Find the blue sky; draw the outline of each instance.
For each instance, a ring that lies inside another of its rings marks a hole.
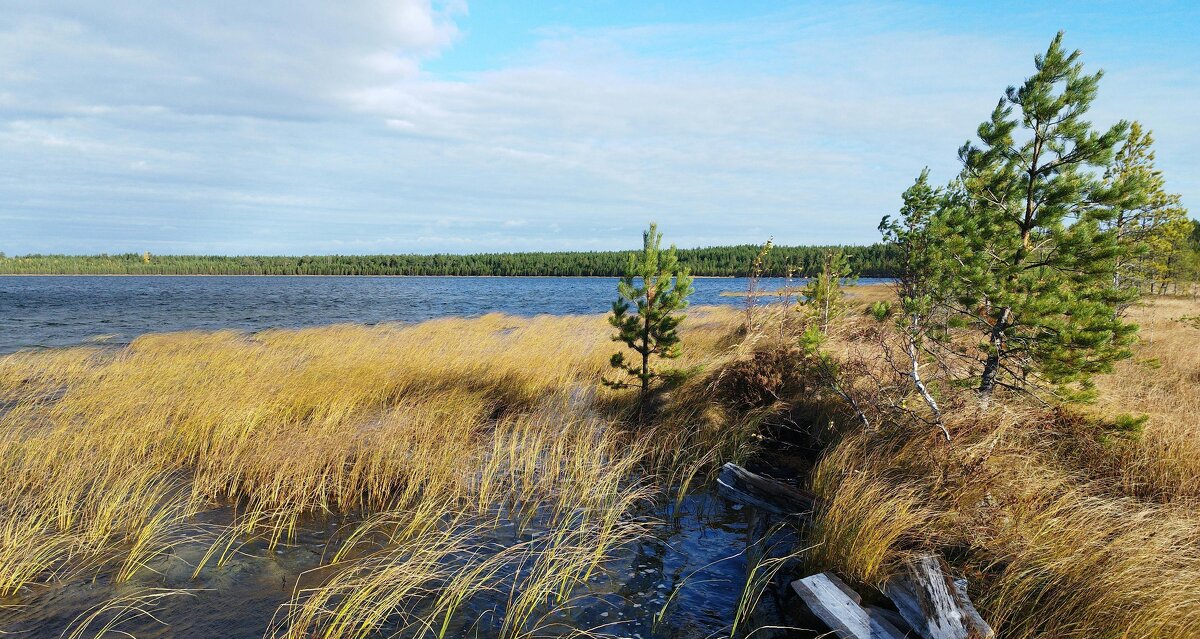
[[[1137,118],[1156,133],[1158,162],[1170,189],[1195,206],[1200,188],[1200,125],[1193,113],[1200,102],[1200,46],[1191,32],[1200,21],[1197,3],[951,3],[593,2],[589,3],[384,1],[163,3],[141,0],[110,2],[0,2],[0,252],[311,253],[452,252],[626,248],[638,242],[640,229],[652,218],[682,247],[776,240],[788,244],[872,242],[879,218],[899,206],[899,194],[926,164],[941,182],[956,172],[955,155],[1009,84],[1019,83],[1057,30],[1065,29],[1067,46],[1083,49],[1085,65],[1107,71],[1091,117],[1098,125]]]

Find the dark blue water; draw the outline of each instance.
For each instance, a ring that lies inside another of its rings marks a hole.
[[[673,503],[673,499],[649,508],[637,517],[651,524],[649,536],[618,548],[593,578],[579,587],[571,606],[553,616],[539,637],[576,636],[571,629],[595,629],[597,637],[652,639],[708,639],[728,635],[752,562],[794,542],[788,531],[764,540],[766,517],[732,504],[703,489]],[[297,588],[316,586],[321,576],[312,572],[340,543],[331,538],[343,521],[333,518],[327,521],[315,519],[299,526],[296,542],[273,551],[261,540],[248,542],[226,566],[209,565],[195,579],[192,572],[213,539],[202,537],[179,544],[126,584],[112,584],[106,575],[91,581],[64,581],[25,591],[25,595],[0,601],[0,637],[50,638],[63,636],[81,614],[115,597],[150,588],[173,588],[188,591],[157,603],[154,617],[130,618],[119,629],[142,639],[259,639],[265,636],[273,618]],[[454,637],[486,637],[498,635],[497,623],[509,597],[510,582],[500,575],[496,591],[483,591],[464,603],[454,627],[483,629],[479,632],[450,632]],[[781,612],[774,599],[779,584],[772,584],[752,619],[743,620],[743,628],[779,624]],[[498,547],[517,542],[511,526],[497,526],[487,539]],[[752,635],[757,639],[816,635],[779,633],[763,627]],[[199,516],[206,521],[228,523],[224,509]]]
[[[336,323],[414,322],[444,316],[473,316],[496,312],[520,315],[606,313],[615,295],[616,278],[422,277],[206,277],[0,276],[0,354],[24,348],[73,345],[100,338],[110,343],[123,343],[145,332],[231,328],[255,331],[268,328],[313,326]],[[724,292],[745,292],[748,280],[741,278],[697,278],[691,304],[742,304],[741,298],[720,295]],[[763,289],[779,288],[786,283],[781,279],[762,280]]]

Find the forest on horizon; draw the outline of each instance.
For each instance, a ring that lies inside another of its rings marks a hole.
[[[630,251],[562,251],[500,253],[283,256],[155,255],[147,252],[82,256],[35,254],[7,257],[0,253],[0,275],[304,275],[485,276],[594,276],[617,277],[625,274]],[[881,243],[864,246],[774,246],[764,258],[760,275],[768,277],[804,277],[817,274],[826,251],[844,251],[857,275],[865,277],[890,277],[895,269],[894,249]],[[696,276],[747,276],[762,246],[742,245],[678,250],[680,262]]]

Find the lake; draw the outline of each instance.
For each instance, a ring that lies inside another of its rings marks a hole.
[[[607,312],[615,296],[616,278],[464,277],[336,277],[234,276],[179,277],[169,276],[0,276],[0,354],[27,348],[64,346],[99,340],[120,345],[145,332],[232,328],[250,331],[342,323],[415,322],[445,316],[475,316],[493,312],[521,315],[552,314],[587,314]],[[696,280],[691,304],[742,304],[741,298],[721,295],[746,291],[747,278],[702,278]],[[761,282],[762,289],[780,288],[786,283],[782,278],[765,278]],[[861,284],[882,281],[863,278]]]

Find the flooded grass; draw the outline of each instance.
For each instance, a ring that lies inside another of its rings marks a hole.
[[[700,471],[750,445],[749,431],[717,415],[683,411],[653,427],[628,424],[629,397],[598,388],[612,346],[600,317],[519,318],[491,315],[471,320],[449,319],[411,326],[339,326],[291,331],[149,334],[122,348],[81,347],[0,357],[0,568],[0,628],[11,633],[93,636],[126,631],[142,637],[580,636],[708,636],[728,629],[748,573],[744,549],[756,543],[747,515],[689,489]],[[709,308],[691,319],[684,366],[724,359],[736,312]]]

